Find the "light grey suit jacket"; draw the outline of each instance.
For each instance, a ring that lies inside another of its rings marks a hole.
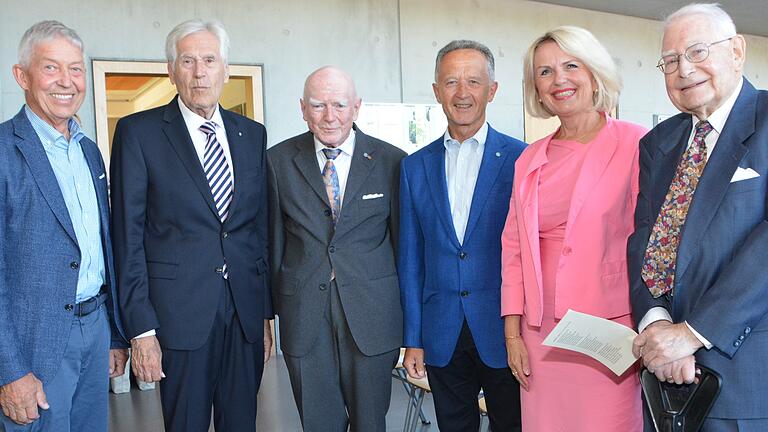
[[[288,139],[267,151],[270,228],[270,264],[274,310],[280,318],[281,348],[287,354],[300,357],[308,353],[312,347],[329,300],[331,267],[335,270],[336,280],[346,319],[357,346],[365,355],[376,355],[399,348],[402,342],[402,315],[395,261],[395,244],[397,236],[399,164],[405,153],[393,146],[364,134],[356,128],[355,147],[339,219],[334,231],[329,203],[314,149],[313,136],[310,132]]]

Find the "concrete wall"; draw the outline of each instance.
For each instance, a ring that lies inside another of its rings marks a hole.
[[[264,64],[265,120],[271,145],[307,129],[301,118],[298,101],[305,76],[323,64],[336,64],[350,72],[356,79],[359,93],[367,102],[435,103],[432,91],[434,60],[437,50],[451,39],[470,38],[485,42],[497,57],[497,79],[501,87],[489,111],[489,119],[496,128],[516,136],[523,136],[522,87],[522,56],[532,40],[554,26],[566,24],[580,25],[590,30],[607,46],[619,65],[626,86],[620,100],[619,117],[651,126],[653,113],[672,114],[676,111],[666,98],[662,75],[655,67],[660,51],[661,23],[654,21],[519,0],[238,0],[167,0],[163,2],[144,0],[38,0],[31,2],[0,0],[2,13],[0,17],[0,120],[11,118],[23,103],[23,94],[13,79],[10,69],[17,59],[16,46],[23,31],[35,21],[55,18],[76,29],[84,40],[89,58],[131,60],[162,60],[165,34],[178,22],[195,17],[220,19],[232,37],[230,63]],[[749,36],[746,75],[758,87],[768,86],[768,38]],[[89,95],[80,113],[87,133],[92,137],[95,132],[92,83],[89,78]]]

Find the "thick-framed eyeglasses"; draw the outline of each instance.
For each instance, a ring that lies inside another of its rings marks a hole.
[[[734,36],[707,44],[702,42],[691,45],[681,54],[673,54],[662,56],[657,65],[660,71],[665,74],[671,74],[678,70],[681,55],[684,56],[691,63],[698,63],[702,62],[708,58],[711,46],[724,42],[729,41],[735,37]]]

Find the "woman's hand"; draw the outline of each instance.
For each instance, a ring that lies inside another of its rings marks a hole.
[[[513,375],[517,380],[522,388],[529,391],[529,385],[528,378],[531,373],[528,360],[528,353],[524,342],[521,336],[508,335],[506,339],[507,361]]]

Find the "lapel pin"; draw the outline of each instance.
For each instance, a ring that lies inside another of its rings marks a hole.
[[[372,160],[372,156],[366,152],[363,155],[363,157],[369,160]]]
[[[497,157],[501,157],[501,153],[500,152],[496,152],[495,155]]]
[[[238,132],[238,136],[242,137],[243,133],[242,132]]]

